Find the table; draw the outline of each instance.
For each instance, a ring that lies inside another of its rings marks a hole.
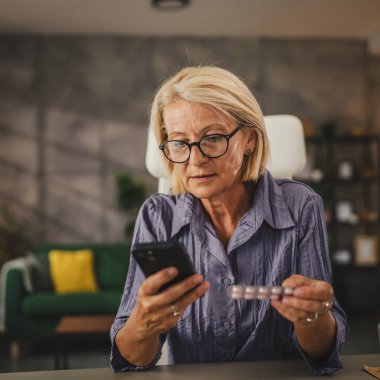
[[[57,371],[45,371],[12,373],[0,374],[0,380],[105,380],[193,380],[197,379],[218,380],[263,380],[267,379],[280,380],[291,380],[326,379],[326,377],[315,375],[307,368],[305,363],[301,360],[287,360],[281,361],[241,362],[210,363],[200,364],[186,364],[170,366],[157,366],[148,371],[140,372],[133,372],[114,374],[110,368],[89,369]],[[375,378],[361,370],[363,363],[372,366],[380,366],[380,354],[374,355],[345,355],[341,357],[344,365],[344,369],[337,372],[328,379],[363,380],[372,380]]]
[[[82,340],[107,338],[109,335],[110,329],[115,317],[110,314],[100,315],[91,315],[69,316],[64,316],[60,321],[54,331],[55,337],[55,350],[54,369],[68,369],[68,351],[73,344]]]

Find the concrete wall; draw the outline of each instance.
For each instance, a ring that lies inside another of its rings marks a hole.
[[[229,69],[244,79],[257,97],[265,114],[292,113],[309,119],[316,128],[326,120],[335,120],[341,133],[359,127],[369,131],[380,131],[380,59],[368,56],[365,41],[347,40],[294,40],[235,38],[168,38],[114,37],[78,37],[0,36],[0,201],[11,205],[16,211],[35,210],[43,217],[46,232],[45,239],[49,241],[91,242],[121,240],[127,215],[119,210],[116,203],[115,172],[125,169],[147,183],[150,193],[156,188],[156,181],[149,176],[144,167],[145,144],[149,105],[155,89],[162,80],[184,65],[193,64],[215,64]]]

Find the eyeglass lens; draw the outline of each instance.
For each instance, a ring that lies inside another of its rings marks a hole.
[[[226,137],[222,135],[212,135],[202,138],[198,143],[188,144],[182,141],[173,140],[167,142],[164,146],[164,152],[167,158],[175,162],[184,162],[188,160],[190,156],[192,147],[196,144],[200,150],[201,150],[202,154],[210,158],[215,158],[220,156],[224,154],[228,147],[228,141]]]
[[[184,163],[190,158],[192,146],[197,146],[203,155],[210,158],[217,158],[223,156],[228,150],[230,137],[231,138],[242,128],[239,126],[228,135],[218,134],[209,135],[204,137],[198,142],[189,143],[179,140],[170,140],[160,145],[159,148],[162,149],[166,157],[173,162],[178,163]]]

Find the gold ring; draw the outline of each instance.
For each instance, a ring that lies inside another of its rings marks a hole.
[[[323,310],[318,313],[320,314],[324,314],[328,312],[330,308],[330,302],[328,301],[324,301],[322,302],[323,308]]]
[[[174,304],[172,304],[170,305],[173,313],[172,312],[173,317],[176,317],[181,314],[180,313],[175,307]]]
[[[308,317],[306,318],[306,322],[310,323],[315,322],[318,318],[319,313],[317,312],[316,311],[313,318],[308,318]]]

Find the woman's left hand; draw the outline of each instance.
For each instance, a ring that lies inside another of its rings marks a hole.
[[[282,286],[291,287],[295,287],[293,295],[289,296],[285,296],[280,300],[272,300],[271,305],[284,317],[295,324],[309,325],[318,319],[328,315],[333,303],[333,289],[328,282],[308,278],[301,275],[295,274],[283,281]]]

